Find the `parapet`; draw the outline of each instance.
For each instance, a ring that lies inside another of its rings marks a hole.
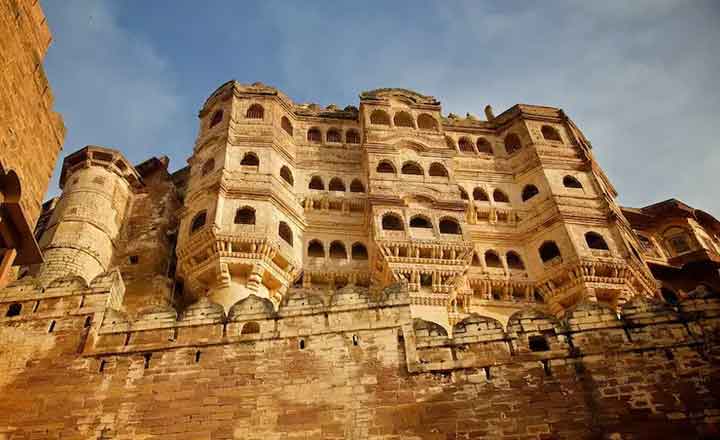
[[[68,177],[76,170],[92,166],[104,168],[113,173],[125,179],[131,187],[138,188],[142,186],[142,179],[140,175],[124,156],[122,153],[114,149],[100,146],[88,145],[82,149],[66,157],[63,163],[60,179],[60,187],[63,188]]]

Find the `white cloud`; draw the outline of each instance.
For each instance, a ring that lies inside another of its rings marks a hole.
[[[73,0],[60,2],[48,2],[43,5],[48,16],[55,41],[49,51],[45,66],[56,97],[56,109],[62,113],[68,130],[63,156],[88,144],[96,144],[121,149],[131,161],[141,161],[153,155],[172,154],[172,148],[181,144],[189,152],[194,126],[185,122],[189,117],[192,122],[193,106],[183,100],[168,61],[154,49],[150,41],[123,28],[118,22],[119,4],[106,1]],[[183,166],[184,156],[176,154],[173,158],[175,167]]]

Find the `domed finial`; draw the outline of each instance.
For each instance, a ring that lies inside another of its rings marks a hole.
[[[488,121],[493,121],[495,117],[491,105],[486,105],[485,109],[484,109],[486,117]]]

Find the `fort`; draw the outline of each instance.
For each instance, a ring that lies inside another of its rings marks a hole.
[[[397,87],[361,92],[358,106],[297,104],[275,87],[229,81],[212,92],[200,109],[198,135],[186,167],[172,173],[165,155],[130,164],[120,149],[89,145],[65,156],[60,179],[61,195],[39,206],[65,131],[44,87],[43,106],[27,105],[24,133],[0,151],[0,256],[0,391],[0,439],[477,439],[576,439],[715,438],[719,437],[720,223],[712,215],[673,199],[640,208],[618,206],[616,190],[595,160],[591,143],[561,108],[518,104],[496,115],[489,105],[483,117],[443,115],[439,99]],[[4,18],[44,29],[36,1],[0,0]],[[3,112],[22,107],[37,89],[2,83]],[[23,144],[46,150],[47,165],[28,167]],[[35,30],[46,49],[50,35]]]

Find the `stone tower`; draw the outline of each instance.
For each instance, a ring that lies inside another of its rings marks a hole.
[[[200,113],[200,132],[190,160],[190,174],[178,233],[178,275],[183,279],[186,292],[195,297],[208,296],[227,310],[236,302],[251,294],[270,299],[277,305],[298,276],[302,258],[301,247],[305,225],[301,203],[295,198],[296,152],[289,100],[277,91],[260,85],[242,86],[229,82],[220,87],[207,101]]]
[[[40,268],[39,277],[47,282],[60,277],[78,276],[89,282],[110,269],[117,238],[125,220],[131,192],[141,185],[139,175],[133,166],[118,152],[108,148],[89,146],[69,156],[64,160],[60,183],[62,193],[46,226],[40,244],[44,252],[45,261]]]

